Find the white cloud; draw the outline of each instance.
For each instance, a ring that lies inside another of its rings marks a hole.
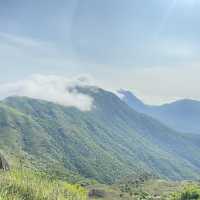
[[[64,77],[50,75],[46,76],[42,75],[34,75],[27,79],[9,83],[5,83],[1,85],[0,90],[0,98],[3,99],[10,96],[25,96],[29,97],[48,101],[60,104],[66,106],[72,106],[77,108],[83,111],[87,111],[91,110],[93,101],[92,97],[87,95],[83,94],[76,90],[76,86],[85,86],[91,83],[90,82],[87,77],[83,76],[78,78],[68,79]]]

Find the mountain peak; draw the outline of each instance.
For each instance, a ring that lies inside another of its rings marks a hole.
[[[126,103],[131,107],[134,109],[143,109],[145,106],[145,104],[130,91],[122,89],[121,88],[118,92],[117,90],[118,95],[122,101],[123,100]]]

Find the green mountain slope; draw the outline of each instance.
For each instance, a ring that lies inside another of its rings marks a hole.
[[[188,99],[184,99],[176,101],[171,103],[161,105],[157,106],[159,105],[154,106],[145,104],[132,93],[132,92],[124,90],[123,90],[118,91],[118,92],[124,102],[132,108],[137,111],[153,117],[154,118],[165,124],[175,130],[180,131],[178,132],[194,133],[199,134],[200,132],[200,102],[195,100]]]
[[[200,171],[200,166],[199,143],[200,138],[195,135],[188,136],[171,130],[155,120],[142,114],[140,114],[131,109],[116,96],[109,92],[95,88],[76,88],[94,98],[94,105],[92,110],[88,112],[82,112],[75,108],[66,107],[44,101],[18,97],[14,97],[8,98],[0,103],[0,147],[3,152],[15,154],[22,154],[31,162],[44,168],[53,163],[58,163],[65,168],[76,172],[88,178],[94,178],[101,182],[111,183],[120,177],[135,173],[139,170],[145,170],[167,178],[176,179],[182,179],[197,178]]]

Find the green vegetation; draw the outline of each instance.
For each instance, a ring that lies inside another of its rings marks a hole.
[[[145,175],[143,176],[141,175],[136,178],[130,177],[125,178],[124,180],[111,185],[96,184],[87,186],[87,190],[77,184],[70,184],[64,181],[58,180],[55,175],[49,174],[45,172],[34,171],[29,169],[24,170],[18,169],[20,170],[13,170],[5,172],[0,172],[0,200],[87,200],[89,195],[91,200],[99,199],[100,200],[170,200],[200,200],[200,187],[197,183],[191,182],[177,182],[154,179],[155,178]]]
[[[184,99],[161,105],[151,105],[145,104],[132,93],[132,92],[124,90],[120,90],[119,92],[123,96],[122,100],[128,105],[135,110],[141,113],[151,116],[156,119],[177,131],[191,133],[189,134],[194,133],[199,134],[200,132],[199,120],[200,116],[200,101],[198,101],[190,99]]]
[[[176,191],[180,191],[184,184],[176,182],[172,182],[153,179],[148,179],[145,175],[143,178],[135,179],[131,181],[126,179],[122,182],[116,183],[113,185],[96,184],[88,186],[86,190],[79,185],[75,184],[70,184],[64,181],[58,180],[55,175],[49,174],[45,172],[34,171],[29,169],[23,170],[19,169],[5,172],[0,172],[0,200],[84,200],[88,199],[88,191],[89,193],[90,199],[115,200],[145,200],[143,199],[150,200],[158,199],[167,200],[185,200],[196,199],[197,193],[199,196],[199,188],[196,186],[190,186],[184,187],[184,190],[180,192],[174,192]]]
[[[24,171],[18,170],[14,170],[6,172],[0,172],[0,200],[87,200],[87,191],[78,185],[73,185],[47,177],[45,173],[35,172],[28,170]]]
[[[66,107],[44,101],[20,97],[12,97],[0,102],[0,150],[5,156],[13,161],[18,157],[22,157],[26,165],[42,170],[50,167],[65,174],[75,173],[73,177],[78,178],[79,175],[87,179],[94,179],[102,183],[112,183],[120,178],[132,174],[136,174],[141,170],[150,172],[162,178],[167,178],[179,180],[186,179],[198,179],[200,170],[200,157],[199,136],[192,137],[185,134],[177,133],[161,124],[157,121],[147,116],[137,113],[131,109],[117,97],[111,93],[100,89],[88,88],[78,88],[94,98],[94,108],[88,112],[82,112],[72,107]]]
[[[190,184],[186,186],[183,188],[184,189],[178,192],[176,192],[171,196],[170,200],[200,200],[200,185],[194,184]]]

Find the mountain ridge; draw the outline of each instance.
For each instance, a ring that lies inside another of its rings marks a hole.
[[[200,134],[200,101],[195,100],[191,99],[184,99],[178,100],[174,102],[161,105],[155,105],[157,106],[145,104],[133,94],[129,91],[124,90],[120,90],[119,93],[122,100],[128,105],[135,110],[141,113],[143,113],[152,117],[156,119],[170,127],[180,132],[191,132],[195,133]],[[141,106],[138,106],[138,101],[139,101]]]
[[[150,117],[139,113],[131,109],[114,94],[99,88],[91,89],[86,87],[78,88],[81,92],[91,96],[95,102],[92,111],[83,112],[73,107],[66,107],[53,103],[42,100],[38,100],[25,97],[11,97],[6,99],[0,103],[0,135],[2,139],[0,142],[0,149],[9,152],[20,152],[33,162],[39,163],[45,167],[47,163],[58,163],[68,170],[74,171],[87,178],[93,178],[101,182],[111,183],[121,177],[136,173],[140,170],[147,171],[162,177],[176,180],[189,179],[196,179],[200,171],[200,157],[198,153],[200,149],[198,146],[199,137],[194,138],[193,135],[187,136],[184,134],[176,132]]]

